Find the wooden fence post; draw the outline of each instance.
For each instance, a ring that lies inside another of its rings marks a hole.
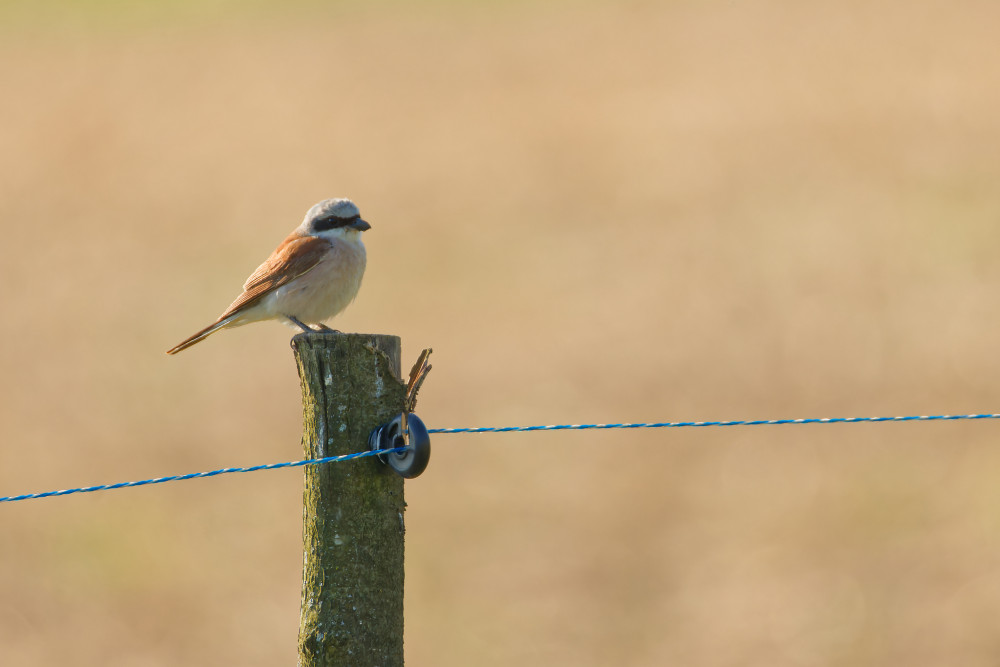
[[[373,457],[345,462],[304,467],[304,554],[299,642],[299,667],[358,666],[401,667],[403,663],[404,513],[403,479]],[[400,377],[400,338],[394,335],[310,333],[294,336],[292,343],[302,387],[304,420],[303,445],[306,458],[320,458],[368,450],[368,434],[403,411],[406,389]]]

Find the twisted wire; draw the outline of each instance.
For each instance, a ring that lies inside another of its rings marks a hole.
[[[881,417],[802,418],[796,419],[663,422],[643,423],[569,424],[523,426],[448,428],[427,429],[429,434],[464,434],[596,429],[620,429],[783,425],[798,424],[838,424],[897,422],[919,422],[942,421],[1000,419],[1000,413],[980,413],[976,414],[942,415],[924,415]],[[142,486],[193,479],[213,477],[225,474],[250,472],[342,462],[383,454],[405,452],[406,447],[385,450],[360,452],[337,456],[244,467],[233,467],[201,472],[109,484],[11,496],[0,497],[0,503],[21,501]]]
[[[244,467],[231,467],[202,472],[102,485],[65,489],[56,491],[0,497],[0,502],[12,502],[83,493],[112,490],[193,479],[212,477],[225,474],[250,472],[279,469],[348,461],[383,454],[404,452],[406,448],[395,448],[387,450],[367,451],[337,456]]]
[[[602,429],[668,428],[689,427],[785,425],[790,424],[873,423],[878,422],[941,421],[992,419],[1000,419],[1000,414],[978,414],[869,417],[812,418],[761,420],[699,421],[640,423],[574,424],[495,427],[448,428],[428,429],[428,434],[487,433],[569,430]]]

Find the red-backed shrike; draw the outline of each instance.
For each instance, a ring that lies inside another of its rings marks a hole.
[[[318,203],[308,211],[303,222],[274,251],[271,255],[246,281],[243,292],[216,321],[169,350],[166,354],[175,354],[199,342],[218,330],[269,319],[281,319],[305,331],[315,331],[307,324],[318,324],[321,330],[328,330],[322,322],[340,313],[355,297],[359,289],[366,264],[366,254],[360,233],[371,228],[360,216],[358,208],[349,199],[328,199]]]

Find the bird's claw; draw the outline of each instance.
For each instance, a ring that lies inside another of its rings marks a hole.
[[[319,323],[314,327],[309,326],[293,316],[289,315],[283,316],[293,324],[300,328],[303,333],[333,333],[340,334],[340,330],[333,329],[321,323]]]

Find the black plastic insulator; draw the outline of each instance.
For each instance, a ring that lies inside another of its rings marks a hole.
[[[370,450],[404,449],[377,455],[378,459],[389,466],[399,475],[408,479],[420,475],[427,467],[430,456],[430,437],[422,420],[413,413],[406,414],[407,429],[405,433],[403,426],[403,414],[398,415],[390,422],[374,430],[369,439]]]

